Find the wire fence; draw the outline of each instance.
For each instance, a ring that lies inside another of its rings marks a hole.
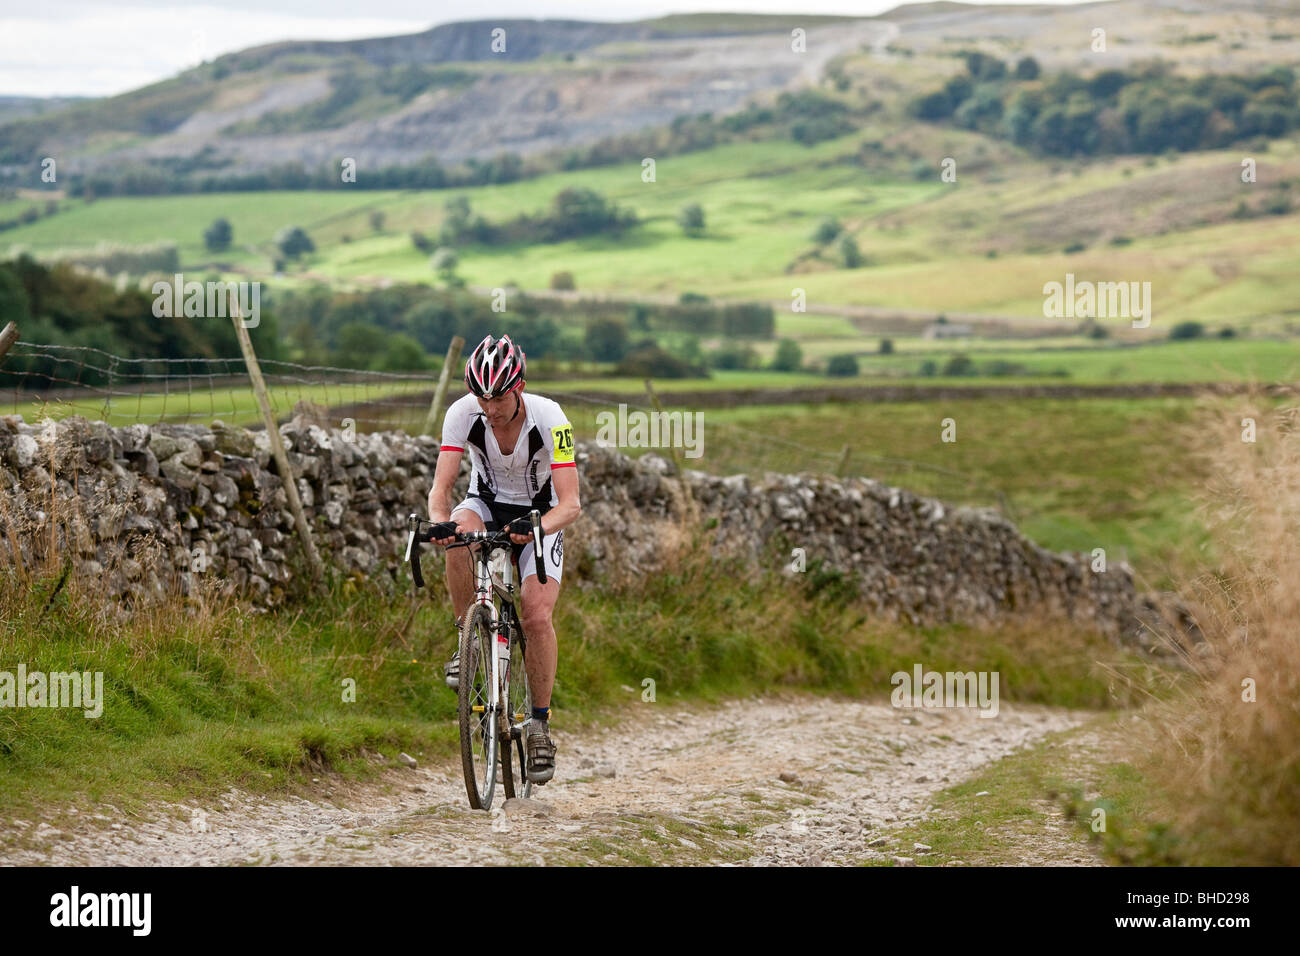
[[[135,423],[208,423],[217,419],[254,428],[261,427],[260,411],[242,358],[129,359],[92,347],[57,346],[18,341],[0,364],[0,414],[22,414],[27,422],[76,414],[118,426]],[[979,478],[930,463],[868,452],[857,447],[813,445],[770,427],[758,430],[702,410],[708,426],[707,453],[684,461],[685,466],[717,474],[772,472],[808,472],[868,477],[960,503],[992,506],[1015,521],[1019,519],[1007,494]],[[396,373],[260,359],[273,415],[280,421],[289,419],[299,401],[325,407],[327,419],[336,427],[347,427],[349,420],[358,431],[401,430],[417,435],[423,429],[436,384],[433,373]],[[553,396],[565,406],[579,440],[597,438],[604,412],[613,417],[628,412],[657,413],[633,391],[621,402],[565,389],[562,382],[539,382],[536,391]],[[622,447],[629,455],[650,451],[667,454],[662,445],[657,448]],[[661,396],[671,406],[672,391]]]
[[[7,414],[60,418],[73,413],[113,424],[224,421],[231,424],[260,425],[259,411],[243,358],[134,359],[121,357],[93,347],[52,346],[18,341],[0,366],[0,410]],[[415,431],[422,427],[436,381],[430,373],[397,373],[312,365],[261,359],[261,364],[274,416],[287,419],[297,402],[306,401],[344,412],[363,430],[394,428]]]

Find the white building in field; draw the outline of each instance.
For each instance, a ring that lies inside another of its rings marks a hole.
[[[940,339],[967,338],[972,335],[972,327],[967,324],[942,322],[935,322],[926,327],[923,333],[923,339]]]

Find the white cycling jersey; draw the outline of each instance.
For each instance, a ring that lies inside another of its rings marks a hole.
[[[485,500],[488,505],[499,504],[534,507],[544,513],[558,502],[550,476],[553,469],[575,466],[572,427],[559,405],[552,399],[520,392],[524,422],[511,454],[503,454],[493,431],[472,392],[449,406],[445,417],[441,440],[441,450],[469,452],[473,464],[468,495]]]

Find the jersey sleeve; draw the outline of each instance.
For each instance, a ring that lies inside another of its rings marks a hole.
[[[548,412],[544,417],[544,439],[551,456],[551,468],[576,467],[573,428],[558,403],[550,402]]]
[[[462,401],[459,400],[448,407],[444,420],[440,442],[440,451],[464,451],[467,438],[470,419],[465,410]]]

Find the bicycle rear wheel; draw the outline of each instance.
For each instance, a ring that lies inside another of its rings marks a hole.
[[[502,741],[501,761],[503,772],[503,785],[506,798],[531,796],[533,783],[528,780],[526,770],[525,728],[532,711],[532,701],[525,664],[525,643],[521,636],[512,641],[509,670],[508,701],[503,721],[509,728],[509,738]],[[515,761],[517,761],[517,779],[515,775]]]
[[[498,747],[497,734],[497,715],[490,707],[491,672],[494,630],[489,609],[476,603],[466,612],[460,635],[459,723],[462,760],[467,794],[471,808],[490,810],[495,786]]]

